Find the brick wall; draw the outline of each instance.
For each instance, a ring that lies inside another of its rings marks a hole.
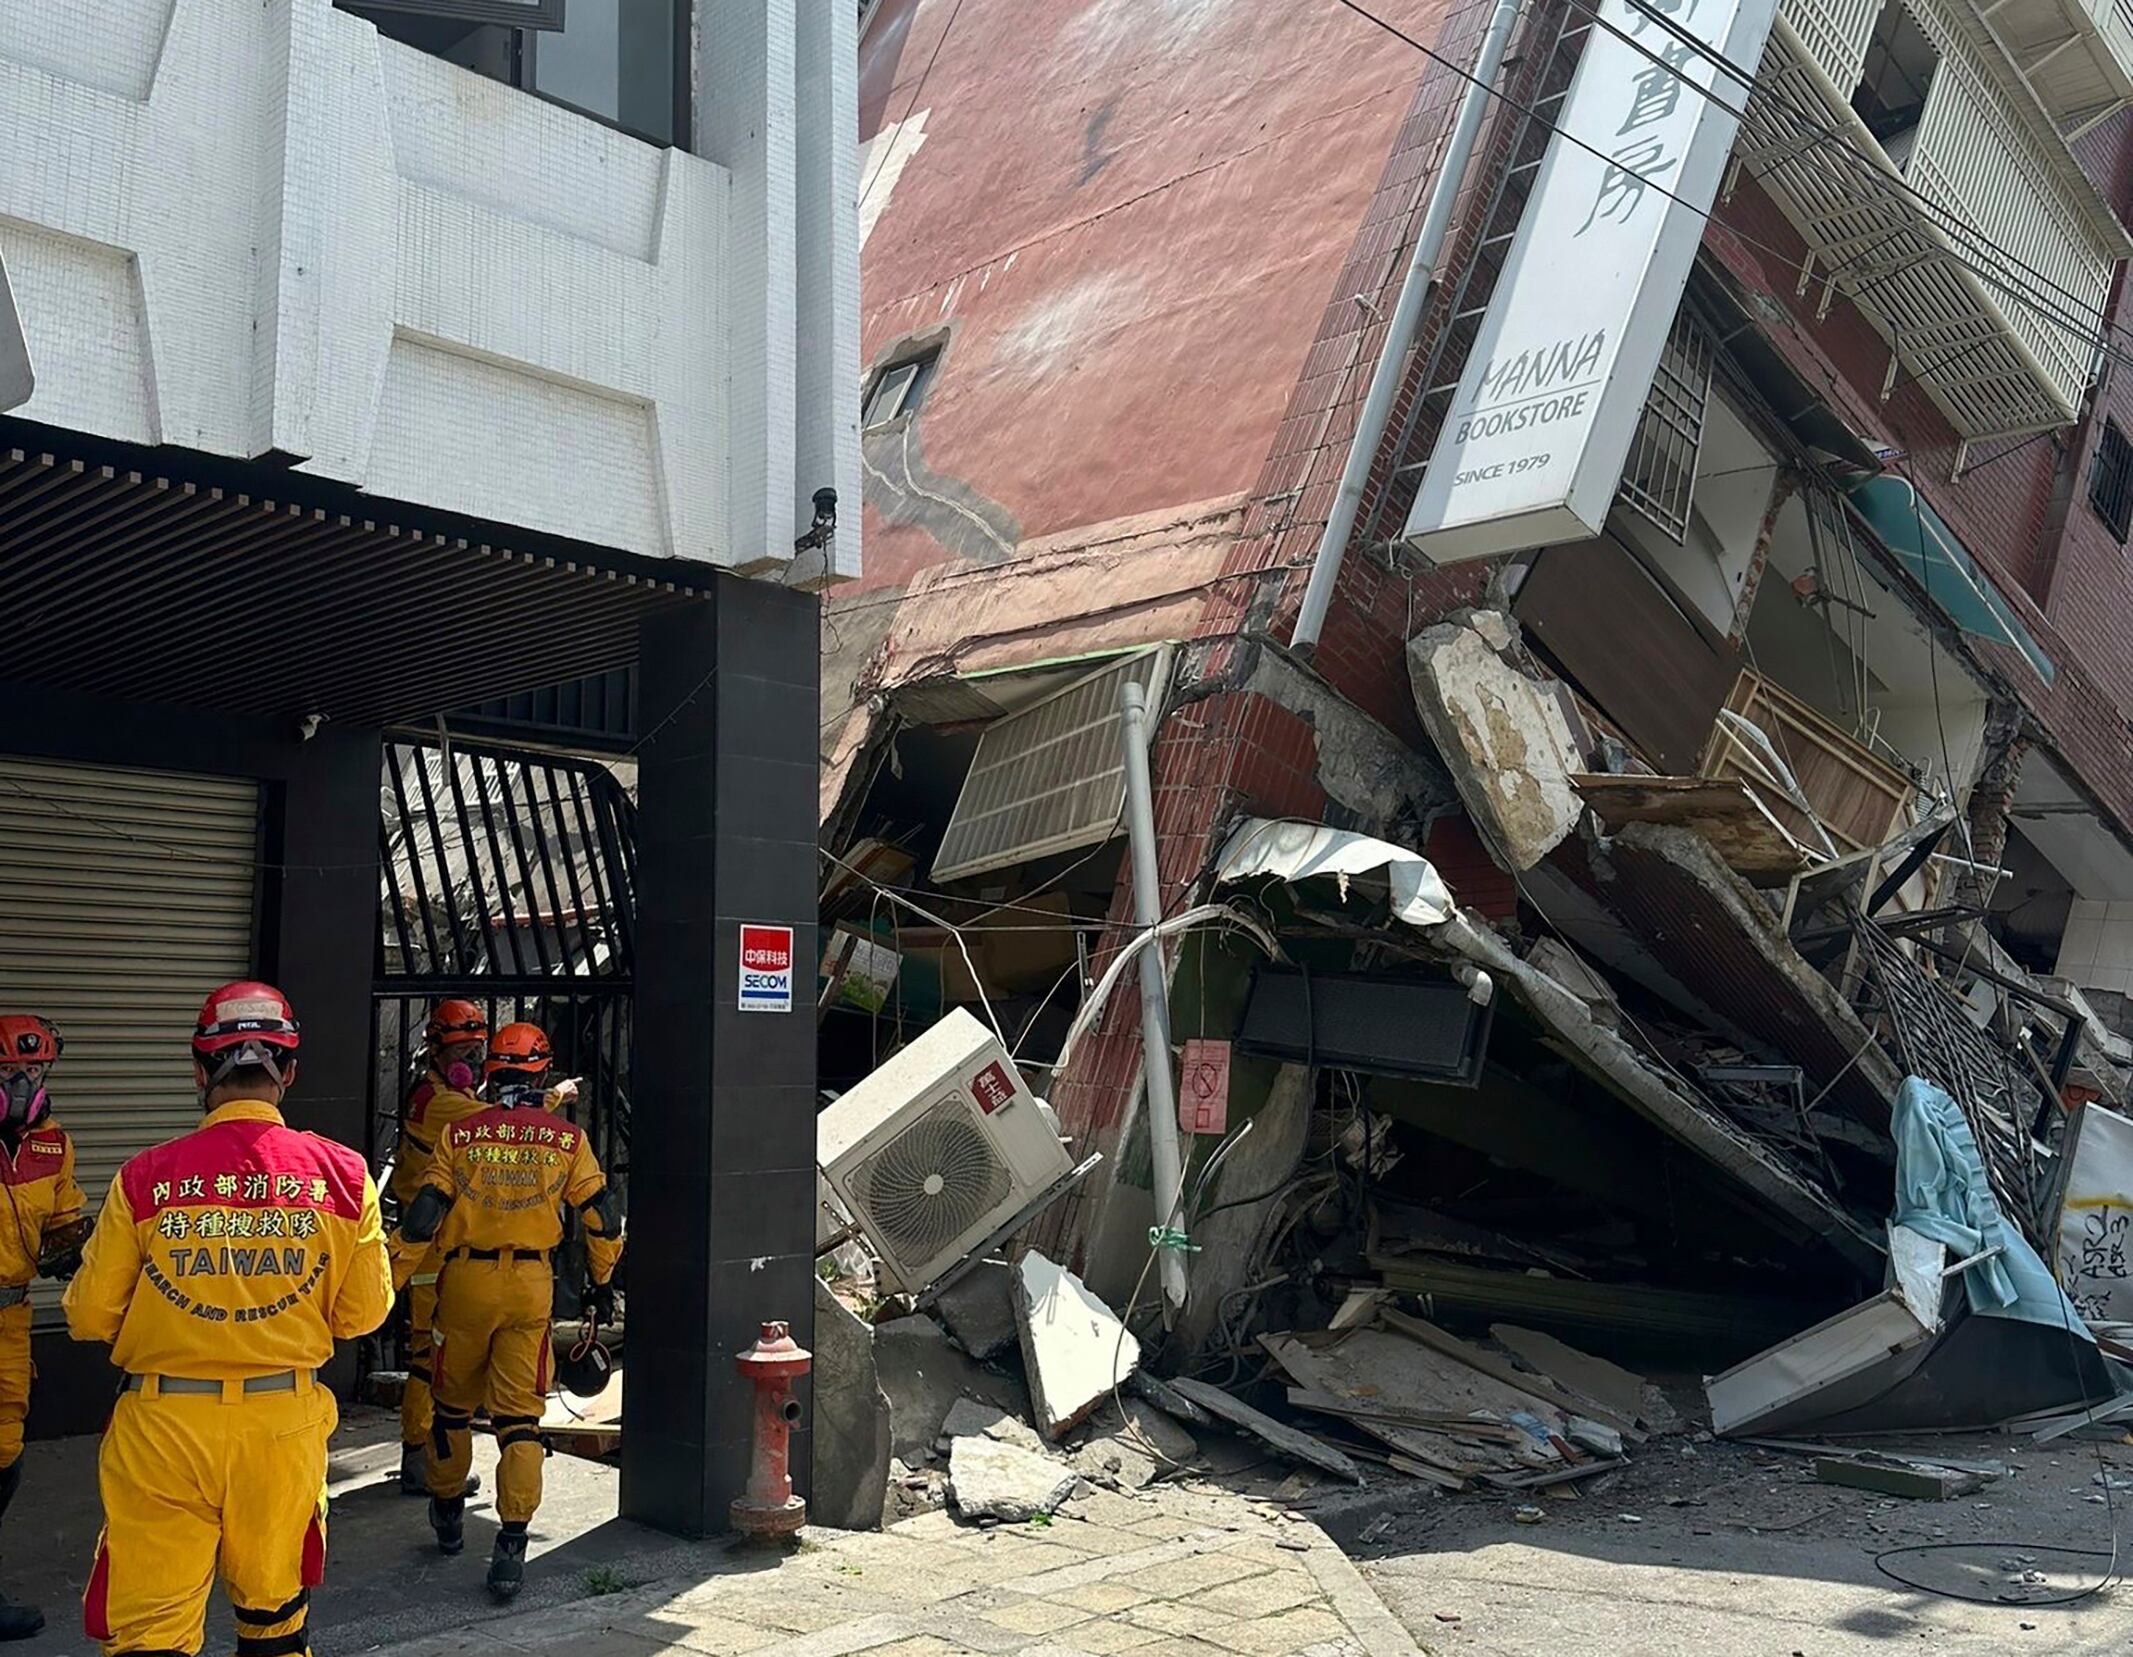
[[[1428,62],[1333,291],[1250,499],[1244,528],[1200,619],[1202,688],[1220,686],[1248,652],[1287,637],[1339,476],[1465,81],[1453,70]],[[1160,732],[1152,760],[1162,901],[1173,912],[1219,849],[1215,839],[1239,813],[1322,819],[1327,802],[1315,779],[1316,737],[1309,723],[1253,693],[1219,688],[1173,711]],[[1487,570],[1417,571],[1384,551],[1385,527],[1403,516],[1413,487],[1393,488],[1389,441],[1371,478],[1315,664],[1332,687],[1417,747],[1424,742],[1406,676],[1404,641],[1418,624],[1478,598]],[[1051,1100],[1069,1134],[1111,1158],[1140,1061],[1137,997],[1120,993],[1054,1085]],[[1446,268],[1460,268],[1478,235],[1476,205],[1493,197],[1514,145],[1531,136],[1526,123],[1497,102],[1483,132],[1480,166],[1469,172]],[[1040,1248],[1080,1250],[1103,1190],[1083,1190],[1055,1207],[1032,1232]],[[1452,301],[1440,293],[1427,315],[1388,431],[1403,433]],[[1493,0],[1466,0],[1448,13],[1435,48],[1456,63],[1472,62]],[[1563,72],[1552,53],[1528,50],[1514,61],[1512,96],[1530,102],[1544,72]],[[1130,872],[1120,882],[1099,972],[1130,925]],[[1543,8],[1524,27],[1552,44],[1562,8]],[[1502,910],[1501,877],[1492,867],[1484,902]]]

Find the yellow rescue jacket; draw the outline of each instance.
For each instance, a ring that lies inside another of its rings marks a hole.
[[[447,1260],[457,1250],[550,1252],[563,1240],[562,1206],[578,1209],[584,1224],[590,1269],[595,1282],[606,1283],[612,1275],[624,1245],[613,1205],[603,1200],[607,1179],[583,1131],[536,1104],[516,1108],[488,1107],[445,1131],[423,1181],[451,1204],[433,1242]],[[392,1245],[397,1262],[420,1256],[433,1245],[400,1237]]]
[[[54,1238],[81,1221],[86,1196],[75,1175],[75,1149],[71,1138],[50,1116],[23,1135],[11,1156],[0,1139],[0,1287],[26,1286],[36,1274],[39,1262]]]
[[[336,1142],[286,1127],[277,1108],[263,1101],[235,1101],[208,1112],[201,1129],[132,1157],[117,1174],[62,1307],[75,1340],[112,1342],[114,1363],[130,1373],[226,1380],[325,1365],[337,1339],[357,1338],[380,1327],[392,1305],[392,1282],[377,1191],[361,1156]]]
[[[388,1191],[403,1207],[412,1200],[434,1155],[439,1137],[451,1126],[489,1107],[473,1094],[455,1089],[442,1075],[433,1069],[409,1093]]]

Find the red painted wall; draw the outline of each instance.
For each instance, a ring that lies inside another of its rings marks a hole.
[[[973,0],[886,0],[862,47],[862,137],[918,116],[925,137],[900,172],[868,158],[862,176],[864,350],[869,365],[900,338],[948,324],[951,340],[918,420],[919,480],[952,479],[997,506],[1007,543],[1243,491],[1254,483],[1426,61],[1410,47],[1335,4],[1235,4],[1228,0],[1059,0],[1040,6]],[[904,585],[916,571],[955,555],[921,522],[885,520],[870,477],[863,588]],[[1433,39],[1444,0],[1382,0],[1380,14],[1423,39]]]

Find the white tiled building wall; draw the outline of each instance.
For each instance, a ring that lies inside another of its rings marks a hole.
[[[639,553],[773,573],[788,561],[814,487],[830,483],[848,502],[833,568],[799,579],[857,572],[857,222],[850,166],[857,76],[848,5],[836,29],[798,27],[794,0],[700,0],[704,33],[726,9],[755,23],[723,34],[719,92],[783,117],[730,133],[702,120],[705,155],[662,149],[395,43],[325,0],[42,0],[0,7],[0,237],[39,375],[25,418],[127,441],[278,461],[379,494]],[[795,341],[804,335],[845,367],[796,386]],[[799,119],[827,124],[834,138],[800,155]],[[797,80],[813,81],[805,117],[794,108]]]
[[[2061,944],[2055,974],[2083,988],[2133,994],[2133,901],[2105,901],[2078,899],[2073,903]]]

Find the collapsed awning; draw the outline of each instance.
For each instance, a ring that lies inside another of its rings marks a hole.
[[[1830,1198],[1703,1099],[1661,1073],[1623,1036],[1596,1020],[1589,1005],[1548,974],[1517,956],[1491,928],[1459,911],[1434,868],[1417,852],[1370,837],[1317,825],[1252,818],[1239,823],[1216,862],[1217,883],[1269,875],[1291,882],[1309,878],[1383,881],[1394,900],[1394,912],[1449,956],[1470,964],[1510,991],[1577,1066],[1633,1110],[1741,1186],[1785,1235],[1824,1242],[1857,1267],[1877,1274],[1883,1269],[1880,1243]]]
[[[1905,477],[1884,473],[1853,478],[1844,485],[1854,507],[1890,552],[1946,617],[1964,631],[2019,650],[2048,685],[2055,679],[2055,666],[1951,529]]]
[[[1323,875],[1344,882],[1358,876],[1381,876],[1388,889],[1394,916],[1412,926],[1427,928],[1450,919],[1455,909],[1449,892],[1431,863],[1419,853],[1362,835],[1317,824],[1253,818],[1242,823],[1227,842],[1218,862],[1218,883],[1270,874],[1289,882]]]

